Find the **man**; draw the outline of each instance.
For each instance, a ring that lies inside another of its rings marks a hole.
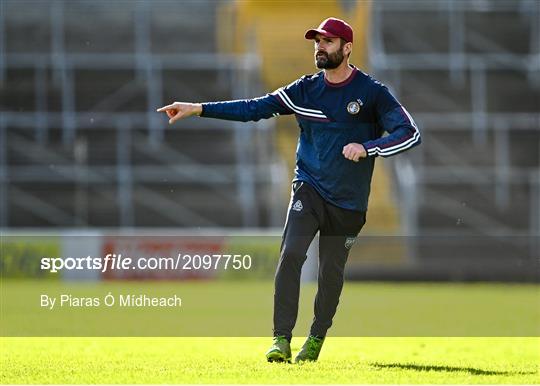
[[[290,342],[298,311],[301,269],[309,246],[316,233],[320,231],[318,285],[314,308],[315,315],[309,336],[296,358],[296,362],[317,360],[328,329],[335,314],[344,281],[344,267],[351,247],[365,222],[369,192],[375,157],[394,155],[421,143],[420,132],[409,114],[383,85],[348,63],[353,43],[353,30],[344,20],[328,18],[316,29],[307,30],[304,38],[314,40],[316,67],[323,70],[315,74],[304,76],[289,85],[263,97],[253,99],[197,104],[175,102],[156,111],[167,113],[170,125],[183,117],[196,116],[242,121],[253,121],[283,114],[295,114],[300,130],[293,189],[283,235],[279,261],[275,278],[274,309],[274,341],[266,356],[268,361],[291,361]]]

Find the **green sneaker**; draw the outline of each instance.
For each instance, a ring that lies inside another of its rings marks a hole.
[[[316,361],[319,355],[325,338],[320,338],[310,335],[305,342],[297,356],[296,355],[295,362],[297,363],[305,361]]]
[[[273,344],[270,348],[266,353],[266,357],[269,362],[291,362],[291,350],[289,341],[283,336],[276,336],[273,340]]]

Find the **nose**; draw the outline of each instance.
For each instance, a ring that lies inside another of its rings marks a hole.
[[[315,42],[315,47],[317,51],[321,51],[326,53],[328,51],[326,50],[327,42],[322,39],[317,42]]]

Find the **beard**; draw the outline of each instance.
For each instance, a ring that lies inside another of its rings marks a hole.
[[[338,67],[342,63],[344,59],[343,49],[339,49],[339,50],[333,53],[329,54],[325,52],[321,51],[316,52],[315,57],[315,64],[317,68],[322,69],[334,69]]]

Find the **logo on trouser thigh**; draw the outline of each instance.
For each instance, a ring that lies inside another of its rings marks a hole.
[[[297,200],[294,204],[292,208],[295,211],[300,212],[303,208],[303,206],[301,200]]]
[[[354,244],[356,240],[356,237],[347,237],[344,245],[346,249],[350,249]]]

